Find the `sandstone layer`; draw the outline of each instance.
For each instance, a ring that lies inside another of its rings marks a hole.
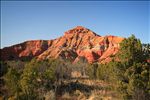
[[[26,42],[15,45],[1,49],[1,59],[4,60],[23,59],[30,59],[35,58],[39,60],[42,60],[52,58],[56,58],[60,57],[63,59],[68,59],[74,62],[77,62],[80,58],[81,57],[85,57],[88,61],[89,63],[98,62],[102,63],[107,62],[108,62],[111,60],[110,56],[114,55],[118,52],[119,48],[119,43],[125,38],[114,36],[110,36],[112,35],[106,36],[102,36],[98,35],[94,32],[88,29],[81,26],[78,26],[74,28],[65,32],[64,35],[58,38],[51,40],[38,40],[26,41]]]

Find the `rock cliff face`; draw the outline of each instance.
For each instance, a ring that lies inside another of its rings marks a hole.
[[[9,47],[3,48],[1,51],[1,58],[2,60],[21,59],[25,58],[30,59],[34,58],[35,56],[38,60],[42,60],[50,58],[56,58],[60,57],[63,59],[68,59],[74,62],[76,62],[78,61],[80,57],[85,57],[88,61],[89,63],[98,62],[102,62],[102,63],[111,61],[110,56],[115,54],[118,52],[119,48],[119,44],[124,38],[119,37],[115,36],[100,36],[88,29],[81,26],[78,26],[64,33],[64,36],[58,38],[53,40],[37,40],[29,41],[19,44]]]
[[[47,50],[51,42],[51,39],[50,41],[42,40],[30,40],[32,41],[27,41],[19,44],[8,47],[6,47],[2,49],[1,50],[1,60],[10,60],[25,59],[32,59],[32,58],[37,56],[44,52],[46,50]]]

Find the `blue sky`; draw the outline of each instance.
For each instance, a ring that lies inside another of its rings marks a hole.
[[[108,35],[112,35],[124,37],[129,37],[132,33],[144,43],[150,43],[150,15],[149,17],[150,11],[150,1],[121,1],[123,2],[115,1],[70,1],[72,2],[66,1],[2,1],[1,4],[1,48],[15,44],[20,43],[27,40],[31,40],[42,39],[47,40],[56,38],[63,35],[64,32],[72,28],[80,25],[88,28],[92,30],[98,34],[102,36]]]

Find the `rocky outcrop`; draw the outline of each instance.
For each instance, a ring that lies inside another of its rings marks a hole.
[[[31,59],[35,57],[39,60],[42,60],[52,58],[56,58],[60,57],[63,59],[68,59],[74,62],[75,60],[75,62],[79,60],[79,57],[85,57],[88,61],[90,63],[96,62],[100,62],[105,63],[103,62],[108,62],[111,60],[110,56],[115,54],[118,52],[119,48],[119,44],[124,38],[119,37],[115,36],[100,36],[98,35],[94,32],[88,29],[81,26],[78,26],[66,32],[65,31],[64,36],[63,36],[53,40],[41,40],[29,41],[19,44],[9,47],[4,48],[1,50],[2,56],[2,60],[18,59],[27,58],[31,58]]]
[[[32,58],[37,56],[44,52],[44,51],[48,49],[48,48],[51,44],[52,41],[50,40],[51,41],[41,40],[30,40],[32,41],[27,41],[20,44],[15,45],[8,47],[3,48],[1,51],[1,60],[10,60],[25,59],[32,59]]]

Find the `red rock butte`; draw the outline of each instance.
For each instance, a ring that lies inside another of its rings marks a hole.
[[[86,28],[81,26],[78,26],[74,28],[65,32],[63,36],[57,38],[52,40],[34,40],[28,41],[15,45],[1,49],[1,60],[7,60],[26,59],[30,59],[35,58],[39,60],[42,60],[52,58],[57,58],[68,59],[72,61],[73,62],[77,62],[80,58],[81,57],[85,57],[88,61],[90,63],[98,62],[103,63],[108,62],[111,60],[110,56],[114,55],[118,52],[119,48],[119,43],[125,38],[114,36],[102,36],[98,35],[94,32],[89,29]]]

